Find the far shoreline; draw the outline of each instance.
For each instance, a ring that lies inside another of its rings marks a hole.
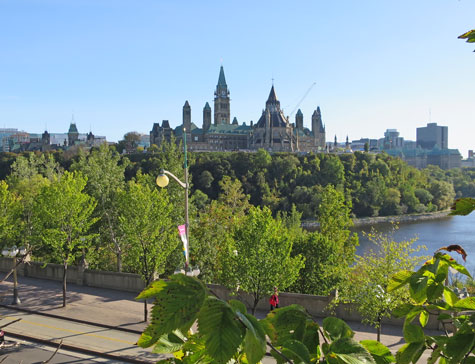
[[[421,221],[432,220],[445,218],[449,216],[450,210],[446,210],[444,211],[440,211],[429,213],[386,216],[371,217],[357,218],[353,219],[353,223],[354,227],[359,227],[375,225],[385,223],[391,223],[395,222],[400,223],[416,222]],[[312,231],[315,230],[319,227],[319,223],[316,221],[303,221],[301,225],[303,229]]]

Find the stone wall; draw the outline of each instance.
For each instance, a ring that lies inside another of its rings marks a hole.
[[[139,275],[135,274],[91,270],[69,265],[67,276],[67,282],[92,287],[113,289],[138,293],[144,288],[144,284]],[[317,296],[304,294],[290,293],[279,293],[280,307],[296,304],[303,306],[311,315],[317,318],[322,318],[333,315],[347,321],[361,321],[361,317],[356,311],[352,305],[340,305],[334,311],[330,311],[327,306],[335,296]],[[62,281],[63,271],[63,266],[58,264],[49,264],[45,265],[37,262],[29,262],[18,267],[18,274],[21,276]],[[253,297],[240,291],[237,296],[233,296],[227,288],[217,285],[207,285],[211,292],[220,298],[226,300],[233,299],[237,299],[245,303],[248,308],[252,307],[253,303]],[[12,268],[12,260],[1,257],[0,260],[0,271],[7,272]],[[259,303],[257,307],[258,310],[269,311],[268,297],[264,297]],[[439,324],[435,316],[431,314],[427,329],[439,329]],[[383,325],[388,324],[402,326],[404,320],[400,319],[384,319]]]

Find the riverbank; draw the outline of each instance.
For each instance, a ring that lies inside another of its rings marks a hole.
[[[430,213],[403,215],[391,216],[369,217],[352,219],[355,227],[369,226],[378,224],[383,223],[391,223],[396,222],[400,223],[417,222],[422,221],[439,219],[447,217],[450,212],[449,210],[441,211]],[[315,230],[319,227],[319,223],[316,221],[303,221],[301,225],[303,229],[310,230]]]

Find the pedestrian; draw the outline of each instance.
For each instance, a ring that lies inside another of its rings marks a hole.
[[[274,309],[279,307],[279,300],[277,287],[274,287],[274,292],[271,296],[269,301],[270,305],[270,309],[271,311]]]

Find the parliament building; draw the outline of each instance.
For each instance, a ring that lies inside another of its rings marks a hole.
[[[230,95],[226,82],[223,68],[221,65],[218,81],[214,95],[214,117],[212,122],[212,111],[208,102],[203,106],[202,127],[198,127],[191,119],[191,106],[187,100],[183,107],[183,124],[175,128],[171,128],[168,120],[163,120],[161,125],[155,122],[150,133],[150,143],[159,145],[165,140],[169,142],[173,134],[178,142],[183,139],[183,130],[185,130],[188,149],[194,151],[252,151],[262,148],[271,152],[316,152],[325,150],[325,128],[323,124],[319,107],[314,111],[311,120],[311,129],[304,128],[303,115],[300,108],[296,114],[294,123],[289,123],[289,118],[285,116],[276,95],[273,84],[263,111],[256,124],[251,121],[247,126],[245,122],[240,125],[235,117],[231,122]]]

